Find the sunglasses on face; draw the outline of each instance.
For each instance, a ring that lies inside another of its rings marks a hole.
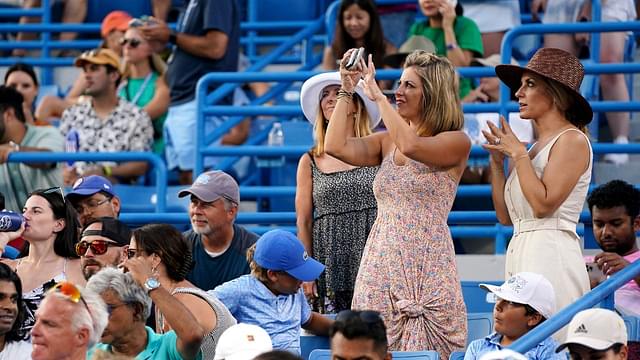
[[[133,38],[129,38],[129,39],[123,37],[120,41],[120,45],[122,46],[126,46],[128,44],[130,47],[135,49],[136,48],[141,44],[141,40]]]
[[[105,254],[110,246],[115,246],[115,243],[109,241],[101,240],[95,240],[91,242],[81,241],[75,245],[75,249],[78,256],[84,256],[90,248],[94,255],[100,255]]]
[[[79,289],[71,282],[64,281],[56,284],[47,291],[50,293],[58,293],[64,295],[65,298],[75,303],[82,302],[87,311],[91,314],[91,312]]]

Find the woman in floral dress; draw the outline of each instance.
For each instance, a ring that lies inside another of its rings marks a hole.
[[[338,95],[338,100],[328,127],[325,145],[327,153],[355,166],[381,165],[373,185],[378,207],[378,214],[366,244],[355,286],[352,308],[379,311],[385,320],[390,349],[403,351],[436,350],[444,360],[454,351],[464,347],[466,339],[466,312],[455,261],[455,255],[447,221],[459,181],[466,166],[470,148],[470,141],[463,131],[463,117],[457,92],[458,84],[454,68],[450,61],[422,51],[416,51],[407,57],[399,87],[395,93],[397,110],[393,108],[375,82],[375,68],[370,57],[367,65],[363,60],[354,71],[344,69],[352,49],[344,55],[341,65],[342,87]],[[363,75],[366,95],[377,103],[388,131],[361,138],[347,137],[349,122],[346,115],[356,82]]]

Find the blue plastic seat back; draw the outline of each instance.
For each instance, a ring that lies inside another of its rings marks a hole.
[[[494,306],[494,302],[487,301],[488,297],[487,296],[488,292],[480,288],[478,284],[483,283],[495,285],[501,285],[503,282],[491,281],[461,281],[463,296],[468,313],[489,313],[493,311]]]
[[[434,351],[392,351],[392,359],[401,359],[424,360],[439,360],[440,358],[438,352]],[[311,352],[308,359],[311,360],[331,360],[331,354],[330,350],[324,349],[316,349]]]
[[[85,19],[85,23],[100,23],[109,12],[119,10],[127,12],[133,17],[140,17],[144,15],[152,15],[152,9],[151,0],[137,0],[133,1],[129,0],[111,0],[107,1],[101,0],[89,0],[87,7],[87,15]]]
[[[467,313],[467,322],[468,330],[467,345],[474,340],[480,339],[485,337],[493,332],[493,313]]]
[[[623,316],[623,319],[627,330],[628,338],[629,341],[640,341],[640,332],[639,334],[640,328],[639,330],[640,322],[640,318],[632,316]]]
[[[465,352],[459,351],[455,351],[457,352],[452,352],[449,358],[449,360],[463,360],[464,358]]]

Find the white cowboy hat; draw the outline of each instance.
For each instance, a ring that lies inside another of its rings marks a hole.
[[[311,124],[315,124],[316,117],[320,103],[320,98],[322,90],[328,86],[333,85],[341,85],[340,75],[339,72],[329,72],[316,75],[305,81],[302,86],[300,96],[300,101],[303,112],[306,118]],[[381,117],[377,104],[368,98],[364,92],[361,80],[356,87],[355,91],[362,100],[366,108],[369,115],[370,128],[373,129],[379,124]]]

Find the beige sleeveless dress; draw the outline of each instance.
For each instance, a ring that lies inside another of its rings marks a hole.
[[[576,229],[580,214],[583,208],[591,177],[593,155],[590,148],[589,167],[580,177],[578,182],[562,205],[548,218],[536,218],[522,191],[517,173],[514,169],[506,181],[504,197],[514,229],[514,233],[507,250],[505,275],[507,279],[517,273],[526,271],[542,274],[552,283],[556,294],[556,309],[559,310],[570,304],[590,290],[590,285]],[[540,151],[532,161],[537,176],[541,178],[548,161],[550,151],[560,136],[569,131],[580,131],[576,129],[567,129],[556,136]]]

